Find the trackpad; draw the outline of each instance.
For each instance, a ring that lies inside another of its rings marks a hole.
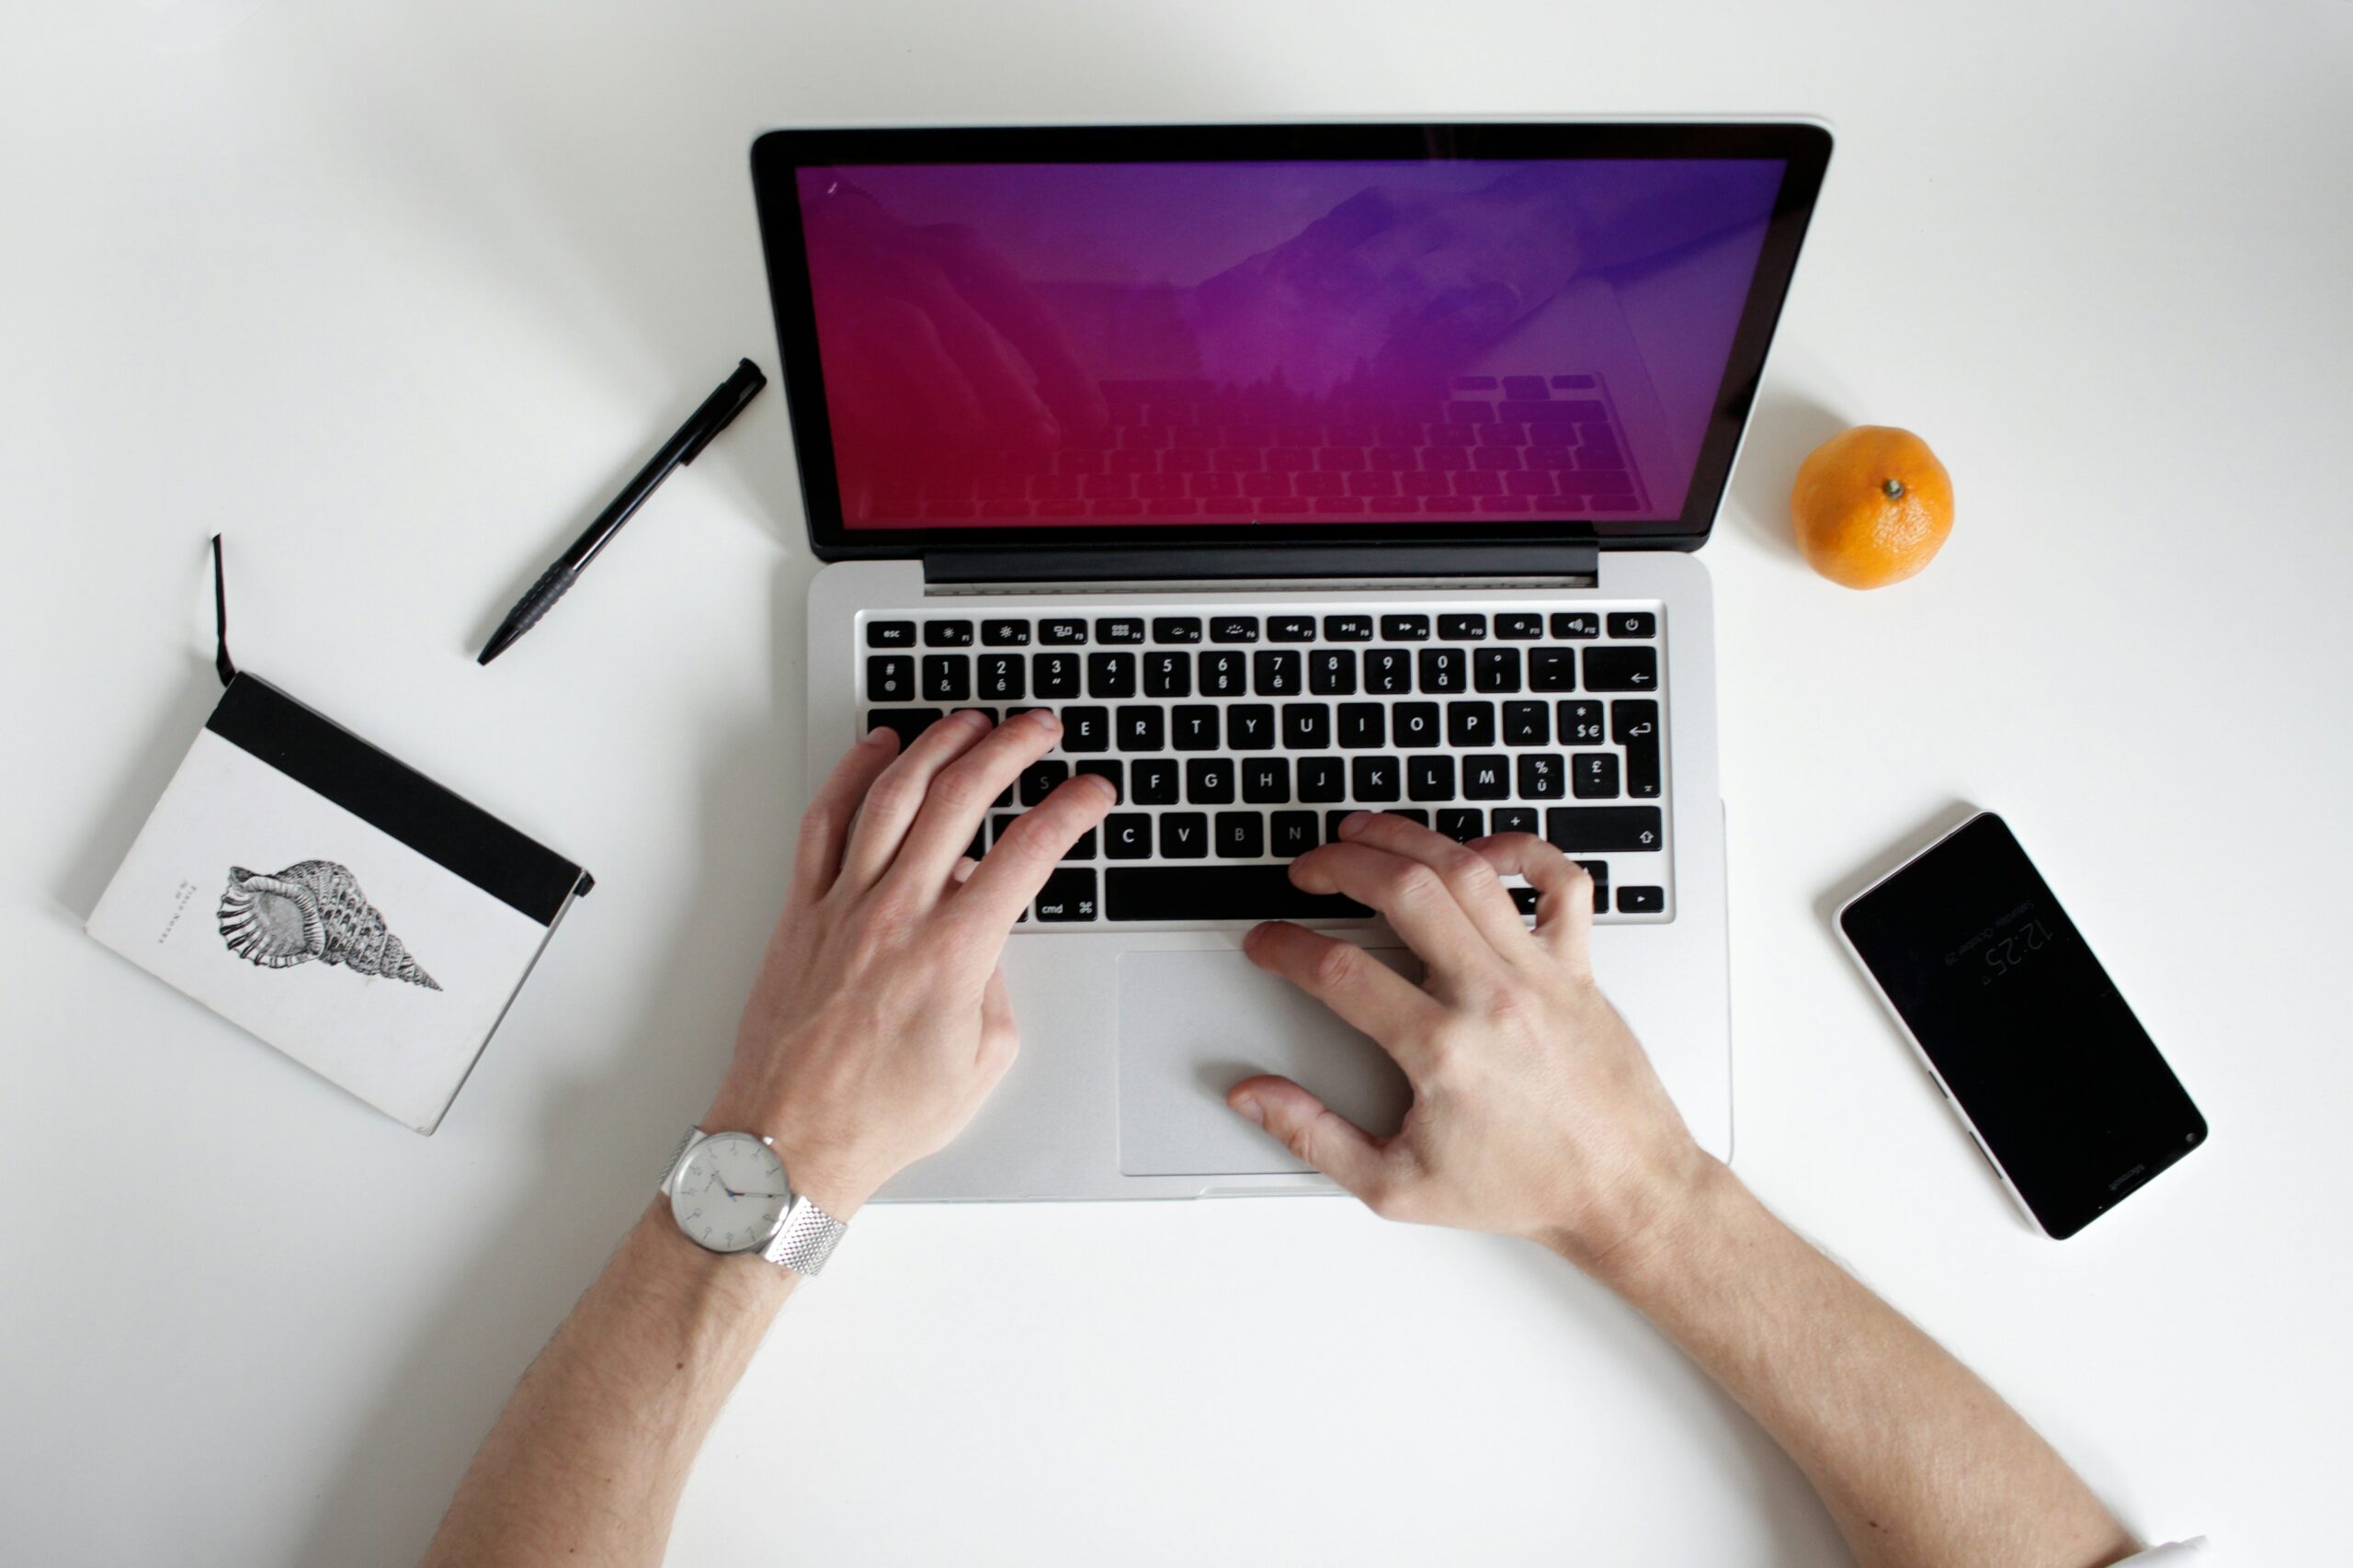
[[[1342,1115],[1379,1136],[1395,1132],[1410,1102],[1410,1089],[1386,1051],[1293,986],[1232,951],[1131,951],[1119,958],[1120,1165],[1127,1175],[1259,1175],[1306,1171],[1279,1143],[1228,1108],[1223,1097],[1233,1084],[1256,1074],[1278,1074],[1298,1082]],[[1419,961],[1407,950],[1375,950],[1369,956],[1415,979]]]

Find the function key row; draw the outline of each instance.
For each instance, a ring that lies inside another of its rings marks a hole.
[[[1545,693],[1578,690],[1578,652],[1569,647],[1540,646],[1525,651],[1511,646],[1463,650],[1443,647],[1354,649],[1282,649],[1123,652],[874,653],[867,656],[867,693],[871,699],[885,701],[1021,700],[1026,697],[1056,699],[1076,697],[1184,699],[1311,695],[1325,697]],[[1656,649],[1649,647],[1594,647],[1583,651],[1583,690],[1597,693],[1654,691],[1658,686]]]
[[[997,647],[1040,646],[1175,644],[1307,643],[1317,641],[1319,622],[1314,615],[1294,614],[1266,617],[1252,615],[1084,618],[1056,617],[982,619],[977,626],[978,644]],[[1614,640],[1650,640],[1658,634],[1654,612],[1528,612],[1439,614],[1326,615],[1320,620],[1321,640],[1331,642],[1430,642],[1435,623],[1437,640],[1450,642],[1497,641],[1535,642],[1549,634],[1558,641],[1593,640],[1606,632]],[[976,641],[975,622],[961,619],[873,620],[866,623],[866,646],[877,649],[912,648],[917,645],[935,648],[972,647]]]

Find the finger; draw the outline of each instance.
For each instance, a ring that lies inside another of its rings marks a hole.
[[[1026,768],[1051,749],[1062,731],[1060,722],[1050,710],[1036,709],[1007,721],[937,773],[905,835],[890,872],[935,887],[956,857],[972,842],[993,801],[1013,785]]]
[[[860,801],[897,752],[897,734],[887,727],[878,726],[851,748],[813,796],[800,826],[789,900],[806,906],[823,896],[838,876],[844,848]]]
[[[1362,1130],[1325,1107],[1316,1096],[1286,1077],[1265,1075],[1243,1080],[1228,1092],[1227,1102],[1237,1113],[1261,1126],[1300,1159],[1370,1204],[1378,1197],[1385,1164],[1381,1145]]]
[[[1245,935],[1244,952],[1256,966],[1279,975],[1327,1006],[1347,1024],[1373,1039],[1405,1066],[1419,1057],[1416,1044],[1440,1016],[1440,1006],[1430,995],[1351,942],[1313,932],[1290,922],[1266,922]]]
[[[883,769],[866,794],[843,856],[839,882],[858,889],[871,885],[890,867],[934,779],[941,770],[980,741],[990,726],[985,714],[966,710],[949,715],[932,724]]]
[[[1017,1053],[1018,1041],[1010,998],[1001,965],[993,970],[983,993],[980,1059],[1001,1074]]]
[[[998,838],[952,903],[960,917],[1000,942],[1020,914],[1036,896],[1064,855],[1083,835],[1097,827],[1116,801],[1116,790],[1101,776],[1086,773],[1063,781],[1038,805],[1021,812]]]
[[[1507,954],[1525,948],[1527,931],[1495,867],[1485,858],[1452,839],[1398,815],[1358,812],[1343,820],[1338,830],[1342,839],[1417,861],[1438,874],[1471,922],[1494,947]]]
[[[1293,862],[1290,880],[1304,892],[1320,894],[1341,893],[1378,911],[1436,974],[1441,977],[1465,972],[1492,961],[1495,954],[1439,875],[1418,860],[1368,845],[1340,840],[1308,852]]]
[[[1554,955],[1583,968],[1586,966],[1593,914],[1594,881],[1583,867],[1546,840],[1528,834],[1507,834],[1477,840],[1466,846],[1488,860],[1500,875],[1521,874],[1539,893],[1533,936]]]

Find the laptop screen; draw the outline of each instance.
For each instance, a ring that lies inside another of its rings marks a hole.
[[[1426,538],[1453,528],[1606,539],[1683,528],[1703,453],[1726,412],[1728,373],[1790,170],[1786,156],[1461,157],[796,163],[790,184],[841,529],[873,540],[887,530],[1332,528],[1410,525]]]

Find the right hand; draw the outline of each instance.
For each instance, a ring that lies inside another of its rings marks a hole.
[[[1306,892],[1344,894],[1379,911],[1427,966],[1419,987],[1369,957],[1355,944],[1279,921],[1256,926],[1245,942],[1252,961],[1290,980],[1387,1049],[1411,1082],[1414,1104],[1396,1135],[1377,1139],[1327,1108],[1308,1090],[1283,1077],[1250,1077],[1231,1088],[1228,1103],[1384,1217],[1531,1237],[1597,1272],[1645,1251],[1720,1166],[1697,1146],[1635,1037],[1597,987],[1588,960],[1593,889],[1589,875],[1544,839],[1513,833],[1461,845],[1399,817],[1359,813],[1342,823],[1339,838],[1296,859],[1290,879]],[[1540,893],[1534,929],[1527,927],[1499,877],[1520,873]]]

